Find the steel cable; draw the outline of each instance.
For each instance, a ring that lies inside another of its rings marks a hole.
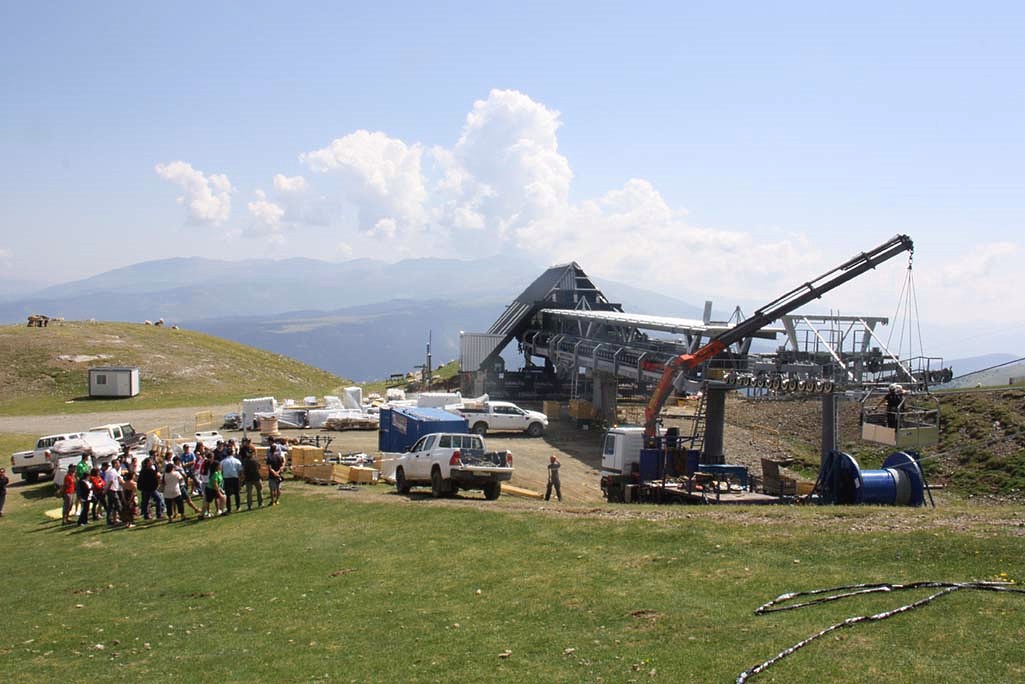
[[[836,630],[864,622],[880,621],[912,610],[955,591],[967,589],[1025,594],[1025,589],[1008,582],[953,582],[924,581],[905,584],[886,583],[872,584],[858,584],[822,589],[785,593],[754,610],[756,615],[792,610],[867,594],[920,589],[940,589],[933,594],[891,610],[848,618],[800,641],[767,660],[742,672],[736,679],[737,684],[742,684],[813,641]],[[819,598],[797,603],[787,603],[794,599],[813,595]]]

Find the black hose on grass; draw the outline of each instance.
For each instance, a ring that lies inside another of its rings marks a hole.
[[[815,640],[836,630],[863,622],[880,621],[910,611],[943,596],[962,589],[1018,593],[1025,594],[1025,588],[1016,586],[1009,582],[942,582],[925,581],[905,584],[882,583],[876,584],[859,584],[823,589],[786,593],[781,595],[756,609],[755,615],[792,610],[860,595],[919,589],[940,589],[933,594],[913,602],[888,611],[848,618],[825,629],[793,645],[768,660],[741,673],[736,680],[737,684],[743,684],[756,675]],[[787,603],[794,599],[813,595],[818,598],[797,603]]]

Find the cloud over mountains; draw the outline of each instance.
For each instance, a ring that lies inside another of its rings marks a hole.
[[[274,174],[268,188],[252,188],[247,215],[227,230],[278,244],[309,227],[328,228],[334,234],[339,256],[479,256],[517,252],[544,264],[577,260],[592,272],[631,283],[642,272],[644,285],[687,296],[680,283],[693,283],[693,291],[759,299],[767,292],[781,292],[848,255],[823,254],[803,233],[774,230],[756,236],[744,231],[711,228],[693,224],[681,208],[671,206],[651,181],[633,177],[595,197],[572,200],[573,171],[569,159],[559,151],[560,113],[518,91],[496,89],[472,105],[451,148],[395,138],[382,131],[355,130],[296,156],[305,171],[300,175]],[[228,222],[234,189],[225,174],[204,174],[181,160],[155,166],[158,176],[182,187],[181,202],[191,223],[218,225]],[[1020,246],[1002,243],[982,246],[960,263],[936,266],[935,286],[942,291],[958,281],[961,299],[971,296],[974,275],[1015,259]],[[877,308],[892,301],[869,291],[846,295],[848,306]],[[894,284],[877,282],[882,289]]]

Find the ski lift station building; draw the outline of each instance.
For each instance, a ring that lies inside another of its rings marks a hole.
[[[97,398],[123,398],[134,397],[140,393],[140,375],[138,367],[95,367],[88,370],[88,382],[89,396]]]

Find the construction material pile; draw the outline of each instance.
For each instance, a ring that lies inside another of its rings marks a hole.
[[[291,462],[291,469],[294,477],[313,484],[372,484],[378,482],[380,475],[379,470],[373,467],[373,459],[365,454],[351,454],[343,456],[328,456],[323,449],[314,446],[298,445],[288,449]]]

